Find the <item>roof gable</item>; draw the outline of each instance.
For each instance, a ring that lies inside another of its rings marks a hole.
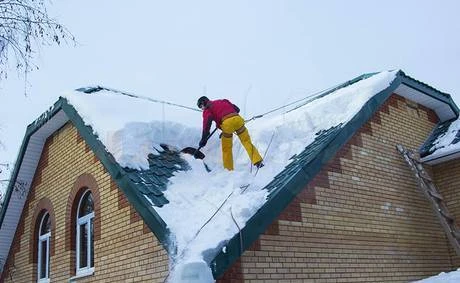
[[[275,177],[274,181],[267,186],[270,191],[270,197],[262,208],[249,220],[239,235],[235,235],[226,245],[226,252],[219,252],[212,263],[214,277],[217,278],[222,275],[229,266],[240,257],[245,250],[258,238],[289,204],[295,197],[335,155],[339,150],[354,134],[357,130],[371,118],[374,113],[393,92],[400,85],[400,78],[397,77],[392,84],[371,98],[349,122],[317,133],[315,140],[311,143],[299,154],[293,157],[293,162],[288,165],[284,171]]]
[[[165,185],[172,172],[187,168],[177,152],[163,151],[157,156],[149,156],[150,168],[143,171],[124,170],[115,160],[98,138],[90,127],[86,125],[73,106],[69,104],[66,99],[61,97],[54,105],[34,122],[28,126],[12,176],[12,180],[9,184],[3,205],[0,212],[0,256],[6,259],[26,198],[19,196],[19,192],[13,189],[20,181],[23,185],[27,196],[30,188],[31,182],[38,164],[43,147],[47,138],[66,123],[71,121],[90,148],[101,162],[136,210],[142,217],[150,229],[156,236],[166,249],[168,249],[168,230],[164,222],[152,207],[152,203],[159,206],[164,205],[167,201],[162,194],[162,189]],[[152,170],[159,172],[156,179],[154,175],[146,179],[145,175]],[[170,167],[173,163],[179,166]]]

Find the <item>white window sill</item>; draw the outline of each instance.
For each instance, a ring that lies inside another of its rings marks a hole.
[[[40,279],[36,282],[41,283],[49,283],[50,281],[50,279],[48,278],[42,278],[44,279]]]
[[[76,282],[78,279],[86,277],[91,276],[94,274],[94,268],[88,268],[83,270],[77,271],[77,275],[69,279],[69,282]]]

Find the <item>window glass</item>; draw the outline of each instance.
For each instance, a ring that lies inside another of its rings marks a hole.
[[[92,195],[89,191],[87,192],[86,192],[82,199],[79,210],[79,213],[78,217],[82,217],[92,212],[93,212],[93,202]]]
[[[40,235],[43,235],[49,232],[50,232],[51,223],[50,218],[48,213],[47,212],[42,221],[42,223],[40,231]]]
[[[87,267],[87,263],[88,261],[87,257],[88,253],[88,240],[87,227],[86,229],[87,224],[86,223],[82,225],[80,225],[80,251],[79,255],[80,257],[80,268],[82,268]]]
[[[45,241],[40,241],[40,248],[42,252],[41,251],[40,264],[40,279],[44,278],[48,278],[47,269],[46,271],[47,255],[46,251],[47,247],[47,242]]]
[[[94,233],[94,218],[91,218],[90,227],[90,239],[91,237],[90,246],[90,261],[91,267],[94,267],[94,243],[93,239]]]
[[[77,259],[77,274],[86,274],[94,271],[94,244],[93,240],[94,230],[94,207],[93,198],[91,193],[89,190],[85,192],[80,200],[78,210],[76,233],[77,245],[77,251],[76,255]]]
[[[38,242],[37,246],[38,248],[38,258],[37,262],[38,262],[37,268],[38,278],[38,282],[49,282],[49,270],[50,270],[49,266],[50,248],[51,226],[51,221],[50,216],[47,211],[40,220],[40,224],[38,234]]]

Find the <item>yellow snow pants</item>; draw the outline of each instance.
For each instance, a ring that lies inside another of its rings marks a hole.
[[[223,120],[220,126],[222,131],[221,144],[222,148],[223,166],[228,170],[233,170],[233,156],[232,151],[233,137],[233,133],[237,134],[251,161],[254,164],[262,160],[262,158],[256,148],[252,143],[247,129],[244,125],[244,120],[240,115],[236,115],[231,117],[230,117]]]

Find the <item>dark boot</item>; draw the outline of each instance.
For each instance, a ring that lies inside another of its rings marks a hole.
[[[263,161],[262,160],[258,162],[253,165],[259,169],[263,167],[264,165]]]

